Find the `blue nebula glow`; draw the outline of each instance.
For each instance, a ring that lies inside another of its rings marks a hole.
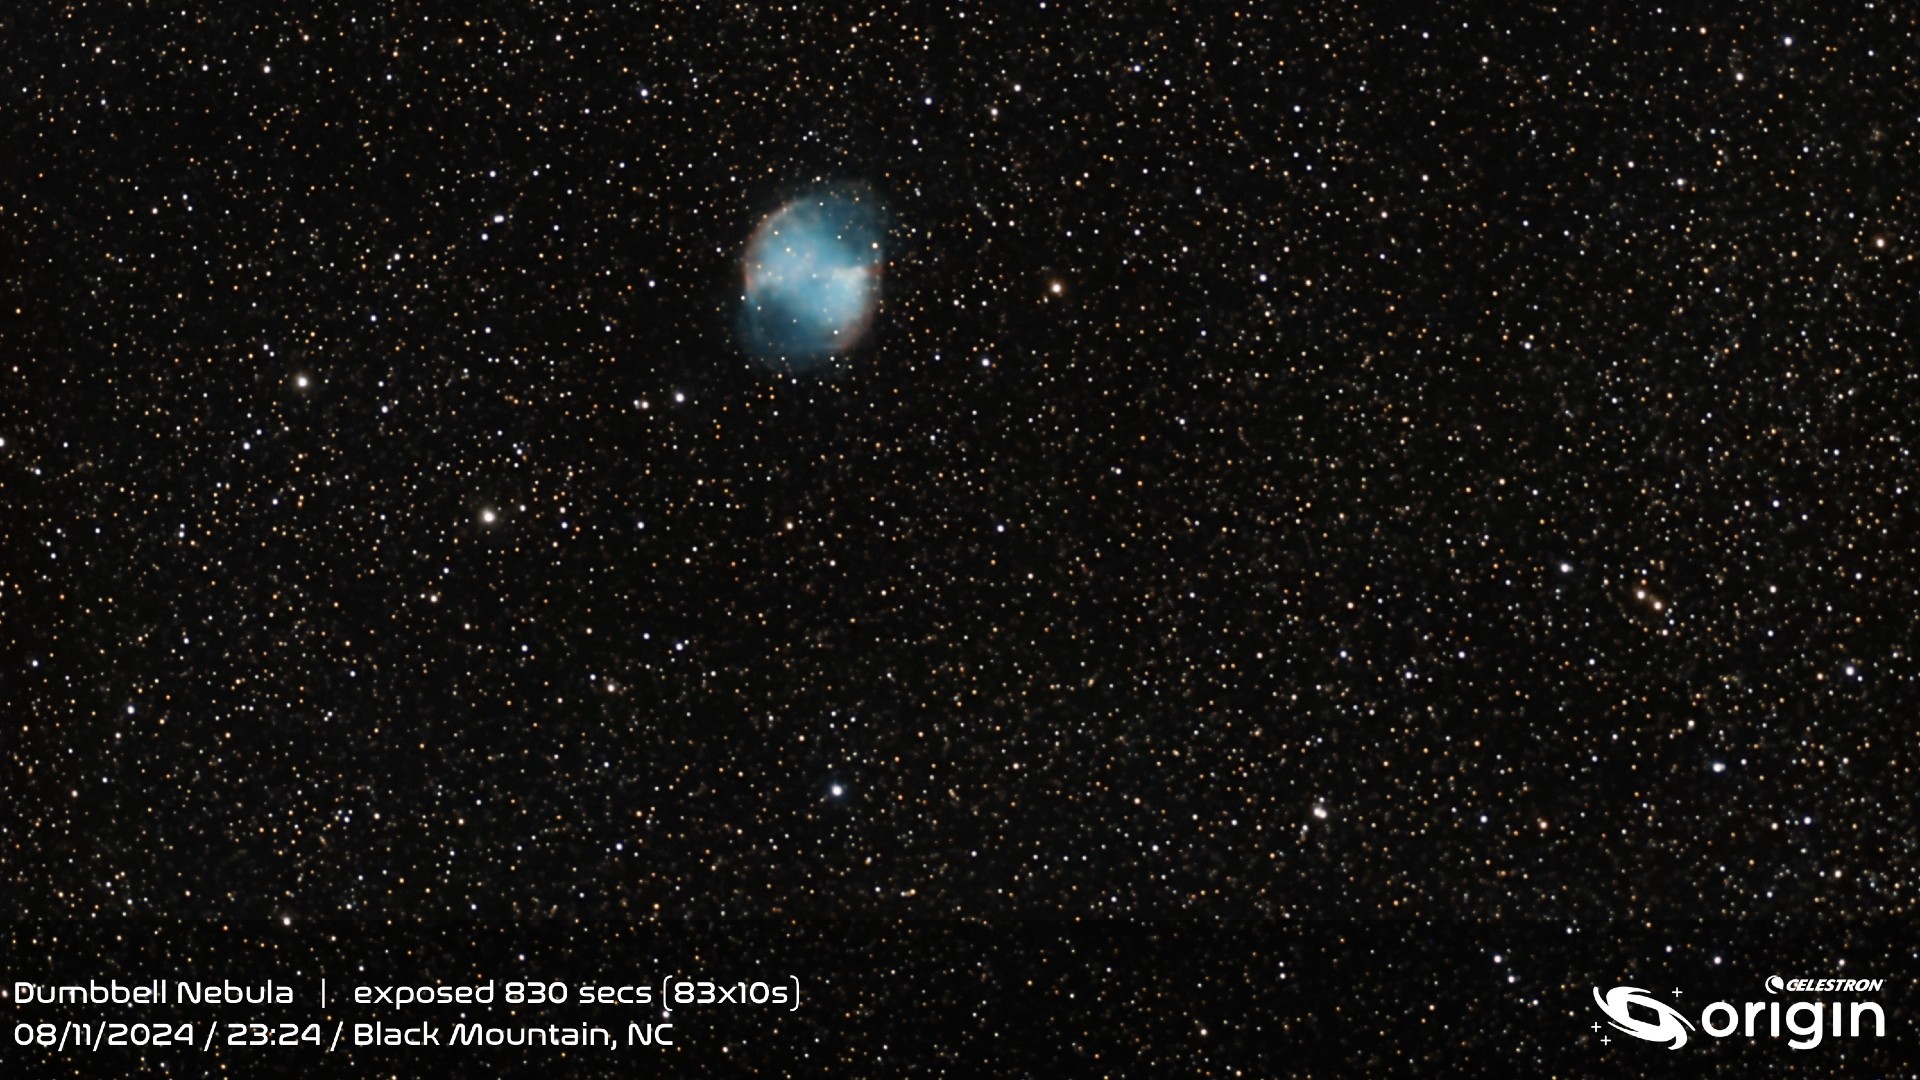
[[[794,201],[761,224],[749,244],[743,267],[745,287],[737,334],[743,349],[766,366],[791,373],[809,372],[856,347],[869,324],[877,297],[882,262],[882,217],[872,199],[853,192],[824,189]]]

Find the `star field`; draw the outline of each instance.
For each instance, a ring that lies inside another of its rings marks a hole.
[[[1418,14],[1341,7],[1095,8],[1049,3],[1008,8],[366,9],[281,18],[74,7],[12,16],[0,90],[0,662],[0,908],[14,919],[313,922],[732,920],[1494,920],[1553,927],[1703,918],[1774,927],[1916,914],[1915,541],[1914,176],[1920,157],[1912,14],[1887,4],[1694,21],[1670,10]],[[870,190],[886,209],[884,278],[865,338],[829,373],[770,371],[737,338],[743,258],[761,221],[822,184]],[[1157,999],[1144,1057],[1201,1075],[1281,1073],[1204,1047],[1265,994],[1271,943],[1224,989]],[[1592,1013],[1578,965],[1510,991]],[[1389,1016],[1371,1073],[1422,1060]],[[1285,1037],[1359,1038],[1302,1005]],[[1372,971],[1376,989],[1429,970],[1421,952]],[[953,974],[889,940],[861,954]],[[1536,1067],[1565,1049],[1522,1024]]]

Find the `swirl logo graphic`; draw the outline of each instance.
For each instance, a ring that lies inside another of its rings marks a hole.
[[[1694,1025],[1670,1006],[1651,997],[1643,989],[1632,987],[1616,987],[1603,996],[1595,986],[1592,991],[1595,1002],[1606,1015],[1611,1025],[1619,1031],[1645,1041],[1669,1044],[1669,1049],[1676,1050],[1684,1046]],[[1652,1013],[1657,1022],[1650,1022],[1635,1017],[1631,1011],[1636,1007]]]

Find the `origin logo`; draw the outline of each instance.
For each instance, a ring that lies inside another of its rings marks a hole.
[[[1885,1037],[1885,1013],[1877,1002],[1837,1002],[1797,1001],[1783,1008],[1780,1000],[1747,1002],[1740,1006],[1722,1000],[1711,1003],[1700,1012],[1697,1024],[1641,988],[1624,986],[1602,993],[1598,987],[1591,988],[1594,1000],[1614,1029],[1640,1040],[1662,1044],[1675,1051],[1688,1043],[1688,1033],[1696,1030],[1717,1039],[1731,1036],[1787,1038],[1789,1047],[1796,1050],[1810,1050],[1831,1037],[1861,1037],[1864,1021],[1869,1021],[1874,1037]],[[1834,989],[1840,980],[1784,980],[1777,976],[1767,979],[1767,989],[1774,993],[1808,984]],[[1844,980],[1854,988],[1877,990],[1885,980]]]
[[[1603,997],[1596,986],[1592,992],[1596,1003],[1607,1016],[1610,1024],[1621,1032],[1646,1041],[1668,1044],[1669,1049],[1678,1049],[1686,1044],[1689,1032],[1694,1027],[1677,1010],[1653,998],[1644,990],[1634,987],[1615,987]],[[1655,1022],[1650,1023],[1632,1016],[1631,1010],[1635,1005],[1653,1014]]]

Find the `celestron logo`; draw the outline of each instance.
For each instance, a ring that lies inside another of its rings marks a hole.
[[[1766,987],[1770,993],[1789,992],[1878,992],[1884,984],[1885,979],[1813,979],[1799,978],[1788,980],[1777,975],[1767,978]]]
[[[1698,1031],[1718,1039],[1740,1034],[1748,1038],[1790,1036],[1788,1044],[1794,1050],[1812,1049],[1830,1037],[1861,1037],[1864,1020],[1870,1019],[1873,1036],[1885,1037],[1885,1014],[1878,1003],[1797,1001],[1783,1009],[1780,1000],[1747,1002],[1738,1007],[1727,1001],[1714,1001],[1702,1010],[1695,1024],[1673,1007],[1638,987],[1618,986],[1603,994],[1599,987],[1592,988],[1593,999],[1614,1029],[1642,1040],[1665,1045],[1675,1051],[1687,1044],[1689,1032]],[[1769,992],[1879,991],[1886,980],[1792,979],[1774,976],[1765,981]],[[1677,987],[1672,994],[1678,998],[1682,993]]]

